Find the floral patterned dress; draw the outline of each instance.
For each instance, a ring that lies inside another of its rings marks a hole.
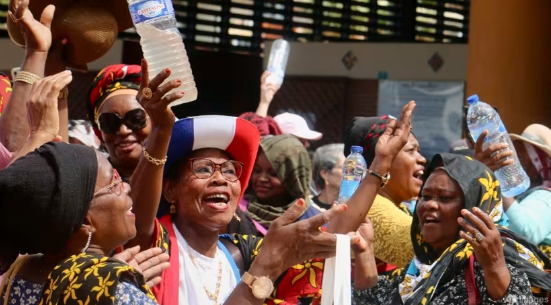
[[[39,305],[42,294],[43,284],[37,284],[26,281],[15,276],[15,280],[11,289],[10,298],[8,304],[13,305]],[[158,304],[151,299],[133,284],[122,280],[117,287],[114,305],[137,305],[141,304],[150,305]],[[0,298],[2,304],[4,303],[4,299]]]
[[[510,265],[507,266],[511,274],[511,282],[506,295],[500,300],[492,300],[488,294],[484,278],[484,272],[481,266],[475,261],[474,266],[475,280],[480,296],[481,304],[505,304],[509,305],[534,304],[538,304],[535,299],[531,291],[531,285],[526,274]],[[353,290],[352,294],[353,298],[352,305],[372,305],[376,304],[383,305],[390,305],[403,304],[399,294],[398,285],[403,281],[405,274],[405,269],[400,269],[404,271],[399,276],[392,279],[386,276],[380,276],[376,286],[372,288],[364,290]],[[465,269],[450,281],[437,288],[435,295],[429,304],[432,305],[445,305],[468,304],[468,296],[465,278]]]

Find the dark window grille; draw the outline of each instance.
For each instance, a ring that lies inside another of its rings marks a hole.
[[[468,43],[469,0],[346,0],[342,1],[310,0],[173,0],[179,29],[187,46],[205,50],[261,55],[264,47],[264,41],[282,38],[300,42],[345,41],[398,42],[425,42]],[[0,35],[7,38],[6,24],[8,0],[0,0]],[[120,34],[121,38],[135,40],[140,39],[133,28]]]

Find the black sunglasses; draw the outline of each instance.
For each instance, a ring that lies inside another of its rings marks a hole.
[[[108,134],[116,134],[119,130],[121,125],[123,124],[132,130],[139,130],[145,128],[147,125],[147,120],[148,116],[144,109],[135,109],[126,113],[122,119],[118,114],[114,113],[103,113],[98,116],[97,123],[98,127],[103,133]]]

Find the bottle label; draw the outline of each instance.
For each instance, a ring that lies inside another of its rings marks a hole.
[[[506,129],[503,123],[503,122],[500,121],[499,130],[500,133],[506,133]]]
[[[171,0],[148,0],[146,1],[138,2],[130,5],[129,9],[133,22],[135,25],[149,20],[170,15],[174,15],[174,11]]]

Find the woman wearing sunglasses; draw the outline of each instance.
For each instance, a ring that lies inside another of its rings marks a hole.
[[[120,173],[124,180],[129,180],[137,165],[143,148],[143,143],[147,138],[151,129],[146,111],[141,107],[136,98],[141,78],[141,67],[137,65],[124,65],[120,64],[109,66],[99,72],[93,83],[89,92],[89,100],[87,104],[89,118],[93,125],[96,134],[109,153],[109,160]]]

